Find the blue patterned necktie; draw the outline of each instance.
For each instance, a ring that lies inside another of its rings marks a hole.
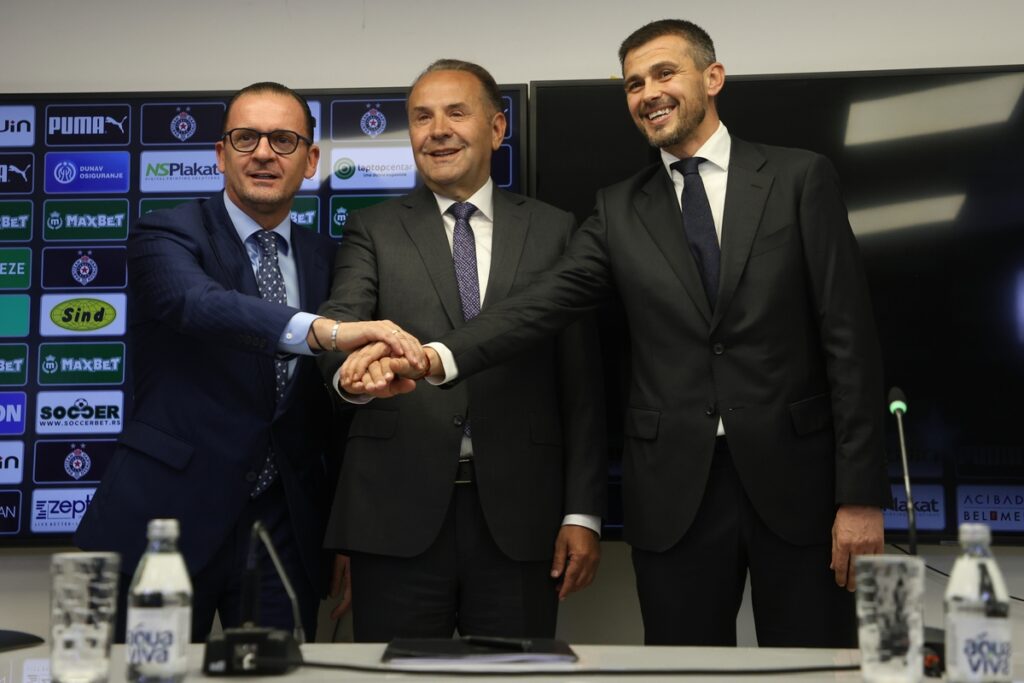
[[[713,311],[716,304],[719,284],[720,262],[721,253],[709,201],[698,168],[706,159],[699,157],[692,157],[674,162],[670,167],[684,175],[684,186],[681,199],[681,208],[684,230],[692,253],[696,261],[708,300]]]
[[[278,236],[274,231],[261,230],[254,235],[261,251],[261,256],[256,275],[261,298],[267,301],[283,305],[287,305],[287,296],[283,278],[278,261]],[[277,470],[272,449],[267,456],[250,496],[255,498],[266,490],[277,476]],[[275,384],[275,403],[282,399],[287,381],[288,361],[275,357],[274,362]]]
[[[468,321],[480,313],[480,292],[474,235],[468,219],[478,209],[470,202],[456,202],[446,210],[456,218],[452,244],[454,266],[464,319]],[[463,431],[466,436],[472,435],[468,418],[463,424]]]

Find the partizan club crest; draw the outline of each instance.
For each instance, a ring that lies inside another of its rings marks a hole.
[[[193,136],[197,129],[197,124],[187,108],[183,110],[179,109],[177,114],[171,120],[170,128],[172,135],[180,141],[185,142]]]
[[[80,256],[72,265],[71,272],[73,279],[81,285],[86,286],[95,279],[98,273],[98,266],[95,260],[90,257],[89,253],[83,253],[79,252]]]
[[[72,449],[65,458],[64,465],[65,472],[75,480],[79,480],[87,474],[91,468],[91,460],[84,448],[85,444],[71,444]]]
[[[366,105],[370,108],[362,115],[360,122],[360,127],[363,133],[373,138],[377,137],[385,131],[387,123],[386,116],[378,109],[379,105]]]

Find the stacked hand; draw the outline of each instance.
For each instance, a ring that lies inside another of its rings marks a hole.
[[[421,347],[415,337],[407,336],[418,345],[416,350],[423,358],[422,363],[415,363],[416,355],[411,353],[395,354],[393,346],[385,341],[379,341],[367,344],[352,352],[342,366],[340,373],[340,384],[343,391],[353,395],[364,394],[380,398],[385,398],[414,391],[417,381],[429,375],[442,376],[443,372],[439,357],[433,349]]]

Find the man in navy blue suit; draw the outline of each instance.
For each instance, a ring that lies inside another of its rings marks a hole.
[[[130,306],[130,355],[133,365],[134,411],[123,430],[115,456],[77,532],[75,542],[82,548],[121,552],[123,572],[119,631],[123,638],[125,593],[133,570],[145,548],[145,527],[151,517],[177,518],[181,524],[180,546],[194,584],[192,638],[204,641],[216,611],[225,627],[239,624],[242,572],[253,522],[261,519],[272,537],[299,598],[303,627],[313,635],[317,603],[326,586],[327,560],[321,549],[327,502],[324,465],[331,414],[330,400],[311,355],[317,351],[349,349],[372,340],[386,340],[396,352],[419,356],[412,339],[392,323],[341,323],[304,312],[316,309],[329,293],[335,245],[329,238],[293,225],[289,209],[303,179],[315,175],[320,151],[313,141],[314,121],[302,96],[277,83],[256,83],[238,92],[227,106],[223,138],[216,144],[217,162],[226,184],[224,194],[142,217],[129,238]],[[268,562],[263,563],[258,623],[290,630],[294,626],[288,597]]]

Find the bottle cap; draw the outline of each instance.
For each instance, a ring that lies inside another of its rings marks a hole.
[[[150,540],[162,539],[163,540],[176,540],[179,535],[179,523],[177,519],[152,519],[148,524],[147,535]]]
[[[962,544],[983,544],[988,545],[991,540],[991,534],[990,529],[986,524],[970,523],[965,523],[960,525],[959,530],[959,542]]]

